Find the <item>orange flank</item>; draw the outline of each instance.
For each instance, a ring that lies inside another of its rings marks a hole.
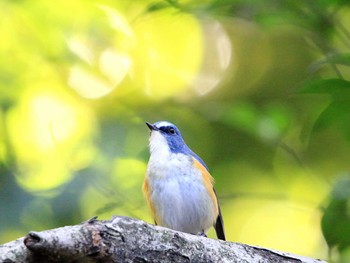
[[[157,218],[155,209],[153,203],[151,202],[150,195],[150,191],[147,176],[146,176],[143,183],[142,190],[149,206],[151,209],[152,215],[156,224],[157,224],[158,220]]]
[[[218,206],[218,203],[216,195],[214,191],[213,186],[214,179],[210,174],[206,168],[196,159],[193,156],[193,163],[194,167],[201,171],[202,177],[205,185],[212,200],[215,205],[215,212],[217,216],[219,212]]]

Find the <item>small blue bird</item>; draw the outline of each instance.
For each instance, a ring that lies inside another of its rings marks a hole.
[[[201,158],[192,151],[185,143],[178,128],[172,123],[165,121],[161,121],[153,124],[146,122],[150,130],[150,157],[145,178],[143,185],[143,191],[151,210],[156,224],[162,226],[170,228],[175,230],[193,234],[205,235],[209,228],[214,225],[218,239],[225,240],[224,226],[223,220],[215,191],[213,187],[213,178],[210,174],[206,165]]]

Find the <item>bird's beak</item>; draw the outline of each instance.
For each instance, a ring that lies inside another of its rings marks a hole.
[[[151,131],[155,130],[159,130],[156,126],[148,122],[145,122],[148,127],[150,130]]]

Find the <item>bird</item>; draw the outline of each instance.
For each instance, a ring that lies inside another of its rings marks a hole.
[[[217,238],[222,240],[226,240],[223,219],[215,190],[213,186],[214,181],[204,161],[187,146],[179,130],[174,124],[167,121],[158,121],[153,124],[146,122],[150,132],[149,144],[150,156],[142,188],[145,197],[151,210],[155,224],[175,230],[196,235],[205,236],[207,231],[213,226],[216,232]]]

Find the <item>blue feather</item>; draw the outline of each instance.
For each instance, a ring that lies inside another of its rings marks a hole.
[[[174,153],[181,153],[183,154],[192,156],[197,160],[209,171],[209,170],[207,166],[203,160],[195,153],[189,148],[183,139],[181,134],[178,128],[173,124],[169,122],[165,121],[160,121],[153,124],[156,126],[166,139],[168,143],[171,152]],[[174,129],[174,133],[170,133],[170,129]]]

